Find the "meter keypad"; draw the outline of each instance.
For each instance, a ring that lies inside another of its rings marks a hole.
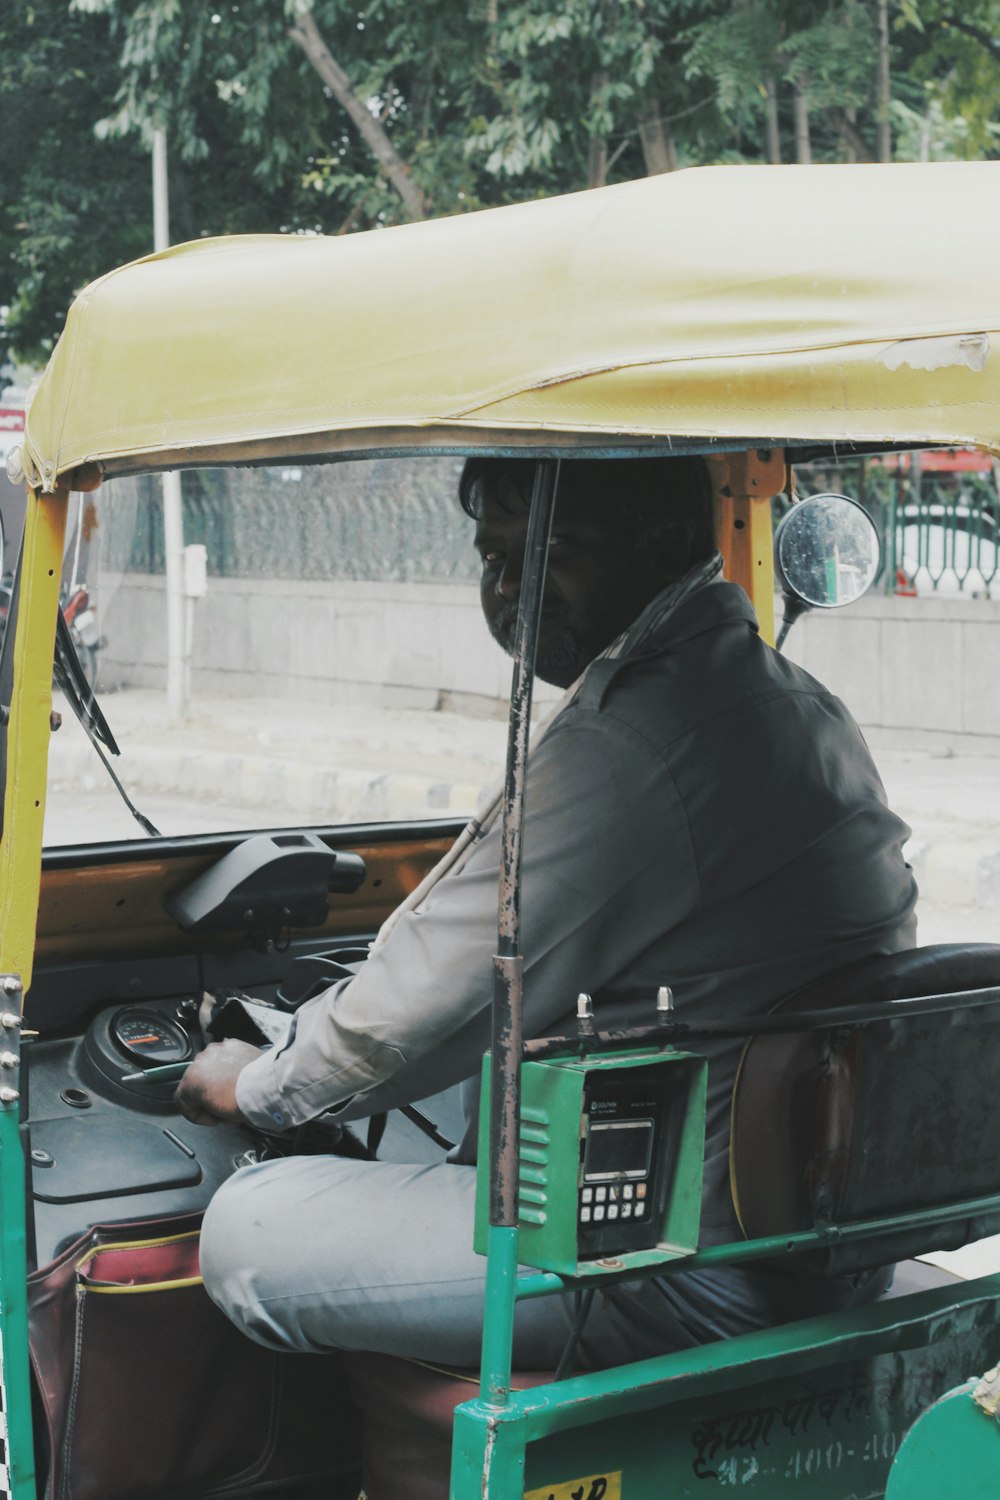
[[[620,1182],[595,1185],[586,1183],[580,1188],[578,1220],[581,1227],[597,1223],[620,1222],[645,1218],[648,1181],[644,1178],[639,1181]]]

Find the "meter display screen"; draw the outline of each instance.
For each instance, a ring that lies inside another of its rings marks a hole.
[[[654,1135],[654,1121],[650,1118],[600,1122],[591,1122],[584,1166],[584,1182],[604,1182],[645,1177],[649,1171]]]

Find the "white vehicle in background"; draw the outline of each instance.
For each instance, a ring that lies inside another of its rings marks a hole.
[[[935,503],[906,505],[899,513],[897,523],[897,568],[919,595],[989,597],[1000,594],[1000,534],[995,516],[989,510],[960,504],[950,505]]]

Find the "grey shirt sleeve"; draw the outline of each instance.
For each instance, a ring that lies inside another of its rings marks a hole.
[[[608,713],[577,707],[567,710],[535,749],[529,761],[523,858],[522,947],[525,957],[525,1035],[542,1034],[572,1013],[577,991],[607,988],[650,945],[699,906],[700,892],[685,812],[663,757],[632,728]],[[289,1128],[338,1107],[338,1118],[353,1119],[426,1096],[474,1074],[489,1043],[493,956],[496,944],[500,828],[493,827],[458,873],[440,881],[420,908],[400,919],[387,941],[354,979],[331,988],[299,1009],[288,1043],[252,1062],[239,1077],[237,1099],[246,1118],[265,1129]]]

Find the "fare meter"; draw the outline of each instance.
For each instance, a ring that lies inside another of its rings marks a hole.
[[[587,1275],[665,1261],[693,1253],[697,1246],[702,1190],[707,1063],[703,1058],[661,1047],[609,1054],[551,1058],[523,1063],[518,1196],[518,1255],[521,1262],[565,1275]],[[485,1254],[488,1223],[487,1163],[489,1159],[489,1058],[484,1065],[481,1105],[475,1249]]]

